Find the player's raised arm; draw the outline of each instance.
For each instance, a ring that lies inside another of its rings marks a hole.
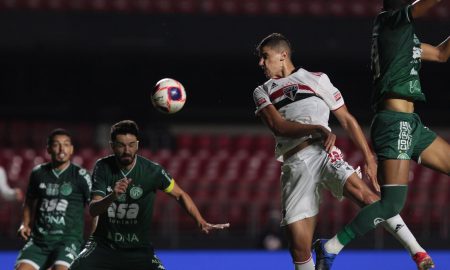
[[[414,18],[418,18],[423,16],[426,15],[429,10],[441,1],[442,0],[417,0],[412,4],[412,8],[411,13],[413,17]]]
[[[447,61],[450,56],[450,37],[447,37],[447,39],[437,46],[429,45],[431,44],[422,43],[421,46],[422,51],[421,58],[422,60],[439,62],[443,63]]]
[[[224,229],[229,227],[230,225],[229,223],[221,224],[211,224],[205,221],[191,197],[174,182],[173,183],[174,185],[172,190],[168,194],[175,198],[186,211],[196,222],[200,229],[205,233],[209,233],[209,231],[217,229]]]

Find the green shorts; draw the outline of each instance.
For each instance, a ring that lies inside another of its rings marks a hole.
[[[36,269],[46,269],[53,265],[61,265],[69,267],[78,254],[81,246],[81,240],[72,239],[68,239],[57,241],[50,241],[46,242],[36,241],[31,237],[19,253],[16,263],[16,265],[20,263],[26,263],[32,265]]]
[[[161,262],[154,253],[153,248],[135,248],[131,249],[117,248],[113,248],[102,242],[91,240],[86,245],[77,258],[70,267],[70,270],[131,270],[129,269],[138,270],[163,270],[165,269]]]
[[[402,160],[408,160],[412,159],[419,162],[421,153],[436,139],[437,135],[432,131],[423,125],[418,115],[414,113],[404,113],[384,110],[376,113],[372,122],[371,129],[371,138],[374,150],[379,160],[395,159]]]

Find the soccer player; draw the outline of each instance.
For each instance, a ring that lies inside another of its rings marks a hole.
[[[12,188],[8,185],[6,173],[3,167],[0,166],[0,193],[1,197],[8,201],[22,201],[24,196],[22,190],[18,188]]]
[[[90,199],[91,179],[89,173],[84,169],[70,162],[74,149],[70,133],[63,129],[55,129],[49,135],[47,141],[47,150],[51,157],[51,162],[36,166],[31,173],[23,209],[23,220],[18,232],[20,237],[27,241],[17,258],[16,270],[46,269],[50,267],[54,270],[67,270],[79,252],[83,240],[84,222],[84,208]]]
[[[86,246],[71,267],[72,270],[89,270],[100,269],[119,270],[132,269],[137,270],[164,269],[162,262],[156,257],[150,238],[153,206],[157,190],[161,190],[176,199],[179,203],[195,221],[201,231],[208,234],[211,230],[228,228],[229,224],[220,224],[214,225],[205,221],[189,195],[181,189],[170,175],[159,165],[137,154],[139,143],[138,126],[133,120],[123,120],[111,126],[110,144],[114,154],[98,160],[93,173],[93,180],[92,201],[89,208],[91,216],[99,216],[97,227],[90,242]]]
[[[255,89],[253,94],[256,107],[256,113],[273,133],[276,140],[276,158],[283,163],[281,169],[282,224],[286,229],[290,250],[296,270],[313,270],[315,266],[311,256],[311,243],[318,215],[321,188],[329,189],[338,199],[344,195],[360,206],[367,205],[379,200],[350,165],[344,161],[340,150],[334,146],[335,138],[328,125],[330,110],[363,154],[366,165],[366,173],[377,191],[377,165],[358,123],[347,109],[340,91],[334,87],[326,74],[318,72],[310,72],[302,68],[296,69],[291,59],[291,44],[282,34],[274,33],[263,39],[256,49],[260,57],[259,64],[269,80]],[[417,250],[423,251],[399,215],[383,223],[384,227],[396,237],[411,252]]]
[[[421,0],[409,5],[410,1],[398,0],[383,0],[383,10],[374,21],[372,40],[372,60],[373,88],[372,105],[376,112],[371,127],[371,136],[374,148],[378,158],[381,189],[381,200],[365,208],[357,215],[353,221],[328,242],[322,240],[318,250],[322,255],[324,263],[329,265],[322,269],[330,269],[334,256],[347,244],[356,237],[363,235],[374,228],[378,223],[398,214],[403,208],[407,195],[410,161],[412,159],[425,166],[448,175],[450,171],[450,147],[447,142],[423,125],[418,115],[414,113],[414,101],[424,101],[425,97],[422,91],[418,73],[421,65],[421,60],[440,62],[446,62],[450,55],[450,37],[436,47],[425,43],[420,42],[414,31],[414,19],[422,16],[440,0]],[[419,270],[435,267],[430,257],[425,252],[418,252],[413,255]]]

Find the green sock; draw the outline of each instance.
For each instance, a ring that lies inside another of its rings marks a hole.
[[[407,185],[398,185],[394,186],[381,186],[381,199],[374,203],[363,208],[352,221],[341,230],[336,236],[341,244],[345,245],[355,238],[363,235],[375,228],[380,223],[398,214],[402,209],[407,197]]]

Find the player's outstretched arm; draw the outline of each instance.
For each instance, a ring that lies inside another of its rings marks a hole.
[[[413,18],[418,18],[423,16],[426,15],[429,10],[441,1],[442,0],[416,0],[412,5],[412,11],[411,11]]]
[[[191,217],[195,220],[201,231],[207,234],[212,230],[223,229],[227,228],[231,225],[229,223],[221,224],[211,224],[205,221],[191,197],[176,184],[178,183],[174,183],[174,187],[168,194],[175,198]]]
[[[304,124],[297,122],[287,120],[283,118],[273,105],[268,105],[259,112],[259,115],[264,123],[270,129],[274,135],[279,136],[287,137],[298,138],[315,134],[320,134],[324,139],[324,145],[326,150],[329,151],[334,144],[336,136],[324,127],[320,125]]]
[[[443,63],[447,61],[450,56],[450,37],[447,37],[447,39],[437,46],[429,45],[431,44],[422,43],[421,45],[422,53],[421,58],[422,60],[439,62]]]
[[[357,121],[353,116],[348,110],[345,105],[338,109],[333,112],[336,117],[340,123],[352,140],[356,145],[363,153],[366,165],[365,168],[365,172],[367,176],[372,183],[373,186],[377,191],[381,191],[379,185],[377,181],[377,164],[364,135],[360,126]]]

